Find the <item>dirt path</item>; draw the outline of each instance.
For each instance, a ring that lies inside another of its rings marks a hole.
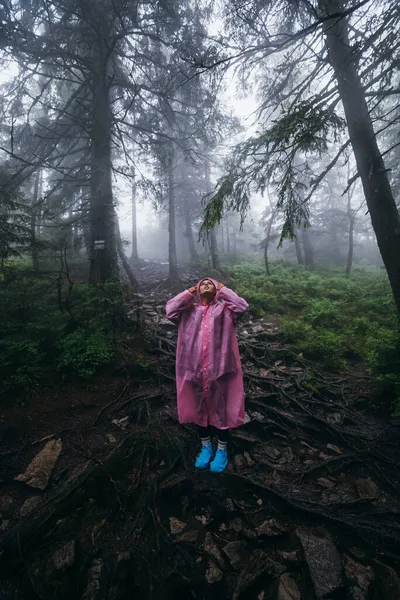
[[[190,427],[180,427],[177,422],[174,385],[174,355],[176,331],[164,318],[162,310],[168,291],[152,270],[152,277],[143,276],[144,294],[132,300],[130,307],[131,318],[146,323],[147,356],[139,370],[124,370],[91,388],[80,390],[66,403],[56,402],[52,413],[48,404],[41,423],[28,428],[27,411],[21,410],[21,422],[2,446],[2,488],[0,497],[2,570],[0,599],[149,599],[198,598],[280,600],[396,600],[400,599],[400,541],[399,510],[400,506],[399,429],[395,422],[382,422],[369,410],[368,381],[356,377],[323,373],[296,356],[276,339],[276,321],[252,321],[250,315],[238,326],[246,387],[246,425],[233,432],[230,444],[231,462],[225,475],[198,472],[192,467],[198,442]],[[195,274],[185,273],[181,287],[191,282]],[[36,455],[40,456],[29,470],[28,465]],[[13,479],[22,474],[25,482]]]

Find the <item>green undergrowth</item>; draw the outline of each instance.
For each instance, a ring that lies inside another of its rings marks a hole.
[[[326,368],[341,370],[349,361],[365,361],[369,370],[379,383],[383,393],[395,399],[396,410],[400,412],[400,371],[397,350],[399,339],[396,313],[389,283],[385,271],[378,268],[355,269],[349,277],[338,270],[306,270],[300,266],[275,263],[271,265],[271,275],[267,276],[262,265],[247,262],[230,268],[235,282],[236,291],[248,301],[254,316],[263,317],[279,316],[281,339],[294,347],[306,357],[322,362]]]
[[[124,287],[119,283],[112,282],[96,287],[77,283],[71,286],[68,281],[57,276],[37,278],[12,269],[0,281],[0,395],[3,401],[23,395],[30,395],[47,379],[91,378],[101,368],[112,362],[118,349],[118,338],[125,325],[124,300]]]

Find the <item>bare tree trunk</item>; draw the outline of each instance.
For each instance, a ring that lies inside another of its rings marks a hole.
[[[218,249],[216,233],[215,228],[210,230],[210,237],[209,235],[210,243],[211,258],[212,264],[212,268],[219,271],[221,268],[220,261],[218,253]],[[205,178],[206,192],[207,196],[212,194],[212,189],[210,171],[210,167],[209,160],[210,159],[206,158],[205,163]]]
[[[137,265],[140,261],[138,253],[137,240],[137,204],[136,200],[137,192],[136,178],[135,167],[132,167],[131,172],[132,181],[131,194],[131,198],[132,218],[131,222],[132,226],[132,237],[131,260],[132,264]]]
[[[41,168],[36,171],[33,189],[32,206],[30,227],[31,231],[31,249],[32,265],[35,272],[37,272],[40,270],[39,261],[39,256],[37,244],[37,216],[39,208],[38,206],[39,194],[40,183],[41,177]]]
[[[125,253],[122,239],[120,229],[118,217],[116,211],[114,213],[115,227],[117,239],[118,254],[126,274],[131,285],[135,289],[137,289],[137,280],[132,269],[128,259]]]
[[[300,231],[298,228],[295,233],[294,241],[295,245],[295,249],[297,258],[298,264],[303,265],[304,263],[301,247],[299,239]]]
[[[346,275],[350,275],[351,270],[352,266],[354,249],[354,230],[355,216],[356,215],[353,214],[349,215],[349,241],[347,261],[346,270]]]
[[[268,257],[268,251],[272,226],[276,215],[276,211],[273,211],[268,222],[267,228],[266,231],[266,237],[264,249],[264,258],[267,275],[270,276],[270,273]]]
[[[338,85],[338,89],[345,112],[350,139],[364,191],[367,205],[380,252],[388,275],[397,309],[400,316],[400,216],[392,192],[382,156],[378,146],[363,87],[355,62],[355,56],[349,42],[348,31],[348,22],[346,18],[327,21],[325,32],[330,62],[334,70]],[[342,12],[344,7],[343,0],[331,0],[327,3],[321,1],[321,5],[325,8],[325,12]]]
[[[170,279],[178,279],[178,267],[176,245],[176,217],[174,171],[175,162],[174,157],[174,150],[172,146],[169,149],[169,156],[167,170],[168,168],[168,198],[169,220],[169,275]]]
[[[93,87],[93,107],[91,141],[90,209],[91,239],[91,252],[90,283],[97,284],[118,278],[117,239],[115,228],[113,194],[112,196],[111,161],[111,115],[109,89],[106,74],[105,58],[104,62],[94,76]]]
[[[230,255],[231,250],[231,246],[230,241],[231,243],[230,234],[230,222],[229,215],[226,215],[226,231],[227,249],[227,254]]]
[[[302,225],[301,230],[301,235],[303,244],[304,254],[304,263],[306,267],[313,268],[314,264],[313,247],[311,241],[308,228],[303,227]]]
[[[193,262],[198,258],[198,254],[195,243],[192,226],[189,207],[187,202],[185,201],[183,208],[185,228],[185,235],[187,239],[190,258]]]

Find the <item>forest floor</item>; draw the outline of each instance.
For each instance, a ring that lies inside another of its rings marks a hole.
[[[279,318],[252,319],[250,313],[239,323],[238,332],[246,389],[246,425],[232,432],[229,449],[231,461],[225,474],[217,475],[193,469],[199,442],[191,427],[178,425],[174,384],[176,329],[164,318],[165,299],[195,282],[197,273],[182,272],[180,288],[172,288],[165,281],[165,265],[147,264],[141,272],[141,294],[132,298],[128,307],[132,321],[139,320],[144,327],[142,366],[125,364],[87,384],[57,382],[24,406],[2,409],[0,417],[0,477],[1,549],[0,600],[67,600],[190,599],[251,600],[400,600],[400,466],[399,421],[385,416],[374,403],[370,382],[360,363],[343,373],[324,372],[316,363],[307,362],[278,340]]]

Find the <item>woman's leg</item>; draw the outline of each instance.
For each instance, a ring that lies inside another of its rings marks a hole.
[[[202,444],[202,448],[201,452],[197,458],[195,464],[196,468],[200,469],[204,469],[208,468],[212,459],[214,455],[212,446],[211,441],[210,431],[208,427],[202,427],[198,426],[197,429],[201,439]]]
[[[209,427],[205,427],[197,426],[198,433],[201,439],[203,447],[211,444],[211,438],[210,429]]]
[[[218,436],[218,447],[216,455],[214,461],[210,464],[211,471],[218,473],[224,471],[228,463],[227,448],[227,443],[229,436],[229,429],[225,429],[223,430],[217,430]]]

